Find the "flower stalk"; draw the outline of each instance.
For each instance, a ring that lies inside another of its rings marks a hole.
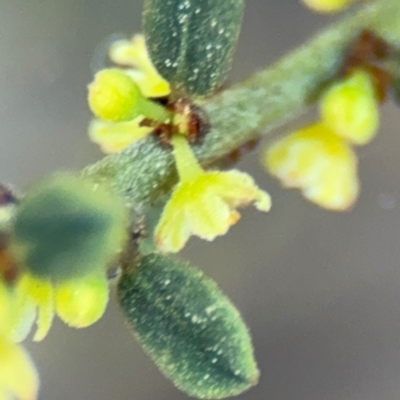
[[[181,182],[188,182],[195,179],[203,173],[203,170],[200,165],[194,154],[190,148],[188,141],[181,135],[174,135],[171,141],[174,148],[174,155],[179,178]]]

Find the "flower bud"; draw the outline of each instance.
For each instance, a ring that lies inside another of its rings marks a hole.
[[[122,70],[118,69],[106,69],[97,73],[94,81],[89,86],[88,102],[93,113],[101,119],[108,121],[120,122],[123,121],[130,121],[138,117],[145,117],[155,121],[164,122],[169,120],[171,116],[169,111],[161,105],[146,98],[141,92],[136,82]]]
[[[379,123],[379,105],[372,78],[368,72],[361,70],[357,70],[344,79],[332,85],[321,98],[320,105],[320,109],[322,120],[338,135],[352,143],[358,145],[362,145],[371,141],[375,136],[377,132]]]
[[[123,71],[119,69],[106,69],[97,73],[94,80],[88,87],[89,91],[88,98],[89,105],[93,113],[100,118],[109,121],[124,121],[132,119],[138,114],[135,106],[141,96],[139,88],[135,82]]]

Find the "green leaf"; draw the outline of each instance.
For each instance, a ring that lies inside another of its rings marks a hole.
[[[144,34],[151,59],[159,73],[172,85],[172,89],[180,95],[195,96],[206,96],[218,89],[222,84],[230,68],[232,57],[237,41],[241,26],[244,4],[244,0],[145,0],[143,15]]]
[[[18,261],[33,274],[37,276],[59,280],[80,276],[106,268],[108,262],[117,255],[123,245],[126,232],[126,215],[122,201],[112,195],[99,185],[95,185],[69,174],[58,174],[47,179],[30,190],[22,200],[17,210],[14,222],[11,249]]]
[[[181,390],[194,397],[209,399],[216,399],[237,395],[257,383],[259,373],[254,359],[251,341],[248,331],[238,311],[220,290],[214,281],[207,277],[199,270],[176,258],[154,254],[143,257],[132,270],[123,274],[118,285],[118,299],[128,324],[141,345],[165,375]]]

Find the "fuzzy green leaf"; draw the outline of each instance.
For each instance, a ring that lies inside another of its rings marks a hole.
[[[151,59],[157,70],[165,79],[171,83],[173,90],[182,95],[195,96],[205,96],[210,94],[221,86],[230,68],[232,57],[237,41],[241,26],[244,4],[244,0],[145,0],[143,16],[144,33]]]
[[[128,323],[138,341],[164,374],[181,390],[194,397],[209,399],[216,399],[237,395],[257,383],[259,373],[254,359],[251,341],[248,331],[238,311],[220,290],[214,281],[207,277],[199,270],[176,258],[152,254],[142,258],[132,271],[123,273],[118,285],[118,294],[119,302]]]
[[[121,249],[126,230],[126,215],[122,201],[101,188],[69,174],[58,174],[49,178],[28,192],[19,205],[15,216],[11,246],[17,260],[34,275],[57,280],[72,278],[106,268],[107,264]]]

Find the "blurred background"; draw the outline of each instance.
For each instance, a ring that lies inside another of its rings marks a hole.
[[[259,185],[270,191],[274,200],[273,210],[265,216],[249,209],[244,211],[242,220],[227,235],[209,244],[193,238],[184,254],[216,280],[241,311],[251,330],[262,376],[259,385],[239,397],[244,400],[398,400],[400,393],[400,110],[390,103],[382,108],[382,127],[376,141],[360,150],[361,199],[351,212],[340,214],[323,211],[308,203],[295,191],[284,190],[261,170],[255,153],[246,157],[239,163],[239,168],[253,173]],[[98,148],[89,142],[86,132],[90,115],[85,102],[86,85],[92,78],[93,67],[99,67],[107,38],[116,33],[129,35],[140,30],[141,0],[2,0],[0,7],[0,117],[1,124],[0,181],[23,187],[33,180],[59,169],[78,169],[101,158]],[[104,319],[88,329],[75,331],[56,321],[44,343],[27,345],[39,369],[42,381],[40,400],[172,400],[187,399],[162,376],[136,343],[126,328],[117,306],[111,301]],[[294,0],[248,0],[243,29],[230,80],[236,82],[275,60],[330,22],[330,18],[314,15]],[[298,118],[291,127],[301,124]]]

